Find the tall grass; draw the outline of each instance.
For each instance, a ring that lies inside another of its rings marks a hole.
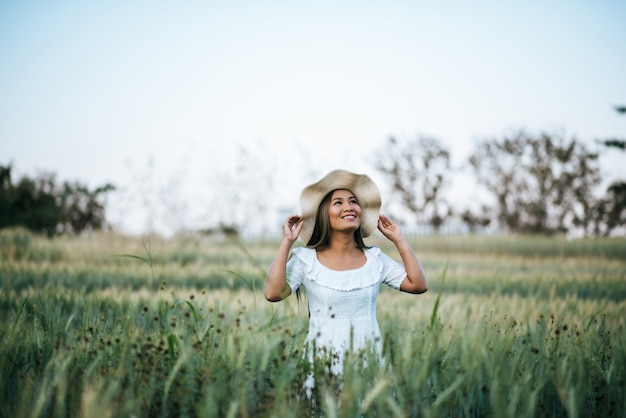
[[[45,240],[30,236],[19,252],[10,249],[11,233],[4,232],[0,295],[0,417],[175,416],[398,416],[500,416],[622,416],[626,408],[626,376],[624,259],[610,255],[622,251],[612,239],[594,244],[559,241],[561,249],[550,256],[543,253],[553,242],[536,239],[533,247],[526,238],[512,239],[504,250],[499,238],[458,239],[444,244],[440,239],[414,239],[414,245],[426,269],[432,291],[418,297],[383,289],[378,300],[378,315],[384,339],[384,362],[377,362],[370,351],[348,357],[342,381],[328,373],[324,361],[315,364],[316,388],[309,400],[302,389],[309,365],[304,359],[302,344],[307,330],[307,310],[291,299],[278,304],[266,303],[260,291],[264,270],[277,247],[277,242],[233,242],[190,237],[166,241],[152,238],[148,248],[140,240],[111,235]],[[597,248],[607,248],[608,257]]]

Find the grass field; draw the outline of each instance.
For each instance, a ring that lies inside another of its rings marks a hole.
[[[179,237],[168,240],[132,238],[110,234],[46,240],[17,229],[0,231],[0,371],[0,417],[150,417],[161,416],[254,417],[346,416],[421,417],[551,417],[626,416],[626,241],[622,239],[587,240],[517,237],[420,237],[411,239],[426,271],[431,290],[419,297],[382,288],[378,303],[378,316],[384,339],[385,364],[376,362],[369,351],[347,358],[342,382],[327,373],[323,360],[315,364],[316,387],[311,399],[305,398],[302,387],[309,364],[303,360],[303,342],[307,328],[306,302],[297,303],[294,297],[276,305],[265,301],[262,294],[263,272],[274,255],[278,241],[240,241],[214,238]],[[398,258],[388,244],[375,237],[369,244],[382,246],[391,256]]]

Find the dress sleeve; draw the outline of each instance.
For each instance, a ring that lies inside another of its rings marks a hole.
[[[286,277],[287,283],[290,287],[293,294],[298,289],[303,282],[306,274],[306,264],[302,257],[306,254],[302,254],[305,249],[299,247],[293,250],[292,251],[286,267]]]
[[[396,261],[381,251],[380,251],[378,255],[379,262],[381,263],[381,270],[382,282],[397,290],[400,290],[400,287],[407,274],[403,264]]]

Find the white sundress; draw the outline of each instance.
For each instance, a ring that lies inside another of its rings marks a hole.
[[[376,315],[376,301],[381,282],[399,290],[403,280],[407,275],[404,266],[383,253],[378,247],[372,247],[364,250],[366,261],[364,265],[356,269],[341,271],[333,270],[320,263],[315,249],[300,247],[293,250],[287,265],[287,281],[293,293],[301,286],[305,288],[310,312],[309,330],[304,344],[310,350],[314,347],[318,354],[331,355],[333,359],[331,369],[334,374],[341,375],[343,368],[343,358],[348,351],[357,351],[372,343],[377,353],[382,356],[382,338]]]

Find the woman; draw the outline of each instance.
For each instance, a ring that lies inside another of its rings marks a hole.
[[[295,215],[288,217],[283,225],[283,239],[275,258],[269,268],[264,287],[266,299],[273,302],[281,301],[302,287],[306,290],[310,316],[309,330],[306,341],[310,350],[314,349],[317,355],[331,355],[333,373],[341,375],[343,359],[347,351],[357,351],[372,343],[378,353],[382,354],[382,339],[376,316],[376,300],[381,282],[404,292],[417,294],[426,292],[428,288],[424,272],[414,252],[397,225],[384,215],[379,215],[381,200],[378,188],[368,176],[336,169],[303,190],[300,199],[302,216]],[[376,247],[367,247],[362,240],[377,228],[398,250],[402,263],[396,262]],[[306,247],[291,249],[298,236],[304,240]]]

